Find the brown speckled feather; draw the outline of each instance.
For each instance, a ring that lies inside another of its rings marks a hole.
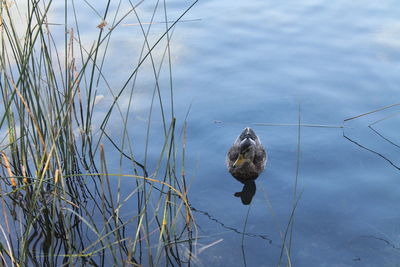
[[[241,182],[243,182],[256,179],[264,169],[266,164],[267,159],[267,155],[265,150],[255,132],[250,128],[245,128],[243,132],[239,136],[229,150],[227,156],[227,166],[229,171],[232,175],[234,177]],[[238,166],[233,166],[241,153],[243,155],[247,153],[253,157],[247,158],[245,162],[244,162]],[[245,143],[246,138],[251,141],[251,146],[247,145],[244,152],[243,145],[241,148],[241,144]]]

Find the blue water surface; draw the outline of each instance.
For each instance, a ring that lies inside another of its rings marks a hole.
[[[191,21],[178,23],[171,34],[172,76],[174,99],[174,115],[177,119],[177,129],[181,129],[187,115],[185,171],[190,184],[189,197],[198,227],[198,238],[195,266],[265,266],[286,265],[289,257],[291,266],[397,266],[400,261],[400,212],[397,205],[400,201],[399,151],[399,105],[343,122],[348,119],[398,102],[400,79],[400,7],[396,1],[380,1],[228,1],[217,1],[199,1],[182,19]],[[242,185],[230,176],[225,167],[226,152],[245,126],[253,127],[267,149],[268,159],[266,170],[256,181],[257,191],[251,205],[245,206],[233,194],[242,190]],[[143,43],[139,26],[122,26],[113,33],[103,72],[113,76],[109,82],[111,88],[120,88],[132,71]],[[130,119],[130,132],[138,161],[144,160],[145,134],[154,85],[151,65],[148,59],[140,70],[148,74],[138,76]],[[155,166],[164,140],[159,110],[156,106],[152,119],[151,138],[148,150],[148,166]],[[193,2],[187,1],[167,1],[168,20],[175,20]],[[143,22],[150,21],[155,3],[146,2],[137,8]],[[94,119],[104,116],[101,110],[113,101],[106,88],[99,88],[99,93],[106,96],[97,106],[99,110]],[[87,26],[80,30],[93,29],[101,20],[84,4],[81,14],[92,14],[93,20],[87,19]],[[162,72],[160,80],[162,96],[169,97],[169,72]],[[149,43],[153,44],[165,29],[165,24],[156,24],[149,36]],[[110,135],[116,139],[122,133],[121,123],[116,120],[109,123]],[[283,240],[289,222],[293,222],[291,242]],[[165,46],[161,45],[153,54],[155,61],[160,62]],[[122,108],[127,107],[128,89],[119,102]],[[345,127],[297,127],[298,122],[305,124]],[[166,21],[161,9],[156,15],[155,21]],[[132,13],[127,20],[137,24],[137,19]],[[171,114],[171,106],[165,104],[166,113]],[[114,57],[124,58],[112,64]],[[87,44],[92,39],[87,30]],[[370,124],[380,135],[368,128]],[[293,204],[298,203],[293,213]]]
[[[222,266],[271,266],[279,263],[282,245],[280,232],[284,234],[291,215],[295,184],[299,130],[294,126],[252,126],[264,143],[269,155],[266,171],[257,180],[257,192],[250,207],[242,205],[232,194],[241,190],[242,185],[232,178],[225,168],[225,153],[240,131],[253,123],[296,124],[300,118],[301,123],[323,125],[345,125],[345,129],[300,127],[300,157],[297,189],[298,205],[295,211],[291,252],[291,265],[296,266],[394,266],[400,261],[399,226],[400,214],[396,204],[400,201],[399,186],[399,148],[383,139],[367,126],[390,115],[394,116],[373,125],[374,129],[398,145],[398,106],[343,123],[345,119],[398,102],[400,30],[399,8],[394,1],[342,1],[326,2],[304,1],[289,2],[267,1],[212,1],[199,3],[190,13],[191,18],[202,18],[199,22],[179,25],[178,35],[183,41],[186,52],[174,67],[176,95],[176,104],[184,110],[190,100],[192,104],[188,120],[187,170],[193,177],[190,193],[193,206],[207,212],[224,225],[257,236],[244,236],[242,251],[242,236],[199,213],[196,219],[205,238],[198,241],[204,245],[224,239],[199,255],[200,262],[205,265]],[[256,235],[264,235],[271,239],[271,243]],[[245,231],[244,229],[247,210],[250,209]],[[288,259],[283,252],[283,263]],[[344,135],[356,142],[345,139]]]

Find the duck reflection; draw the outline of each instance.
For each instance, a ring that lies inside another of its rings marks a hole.
[[[249,205],[251,202],[256,192],[256,185],[253,179],[245,182],[241,192],[237,192],[233,195],[236,197],[240,197],[241,200],[243,205]]]
[[[256,191],[256,186],[254,181],[264,169],[267,161],[267,154],[258,137],[252,129],[247,126],[237,138],[232,146],[229,150],[227,156],[227,164],[228,170],[234,178],[244,184],[242,191],[235,193],[235,197],[240,197],[244,205],[249,205]]]

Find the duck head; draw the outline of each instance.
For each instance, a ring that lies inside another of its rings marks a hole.
[[[238,137],[235,142],[234,145],[238,147],[239,149],[239,154],[236,160],[233,164],[233,167],[237,167],[240,166],[246,162],[252,162],[254,159],[256,151],[256,147],[261,144],[259,139],[255,133],[251,128],[247,127],[246,127]]]

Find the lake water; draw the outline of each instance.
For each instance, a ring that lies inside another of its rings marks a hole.
[[[297,124],[300,106],[300,121],[305,124],[344,125],[342,120],[398,102],[399,90],[400,7],[392,1],[335,1],[331,2],[299,1],[287,3],[276,1],[212,1],[199,3],[190,13],[190,18],[202,18],[199,22],[179,25],[177,32],[186,52],[174,66],[177,110],[185,109],[191,101],[192,107],[188,119],[187,170],[193,177],[190,193],[192,205],[198,209],[208,212],[211,217],[223,223],[225,227],[201,213],[197,213],[196,221],[201,227],[201,243],[205,245],[223,239],[200,254],[200,261],[206,266],[271,266],[278,265],[282,242],[278,231],[284,231],[291,215],[297,159],[298,127],[285,126],[254,126],[250,123]],[[388,160],[400,167],[399,148],[380,137],[368,127],[372,122],[395,115],[372,126],[386,138],[399,145],[399,107],[395,107],[346,122],[344,129],[330,128],[301,128],[298,193],[302,193],[295,212],[291,253],[293,266],[396,266],[400,261],[400,213],[398,209],[400,180],[399,171]],[[236,137],[245,126],[252,126],[265,145],[269,158],[265,172],[256,180],[257,192],[250,206],[244,206],[233,194],[241,190],[242,185],[230,176],[225,167],[225,154]],[[272,243],[257,236],[245,236],[242,252],[242,235],[232,231],[231,227],[243,232],[247,211],[249,213],[245,232],[269,237]],[[344,134],[362,146],[344,138]]]
[[[399,156],[400,105],[344,122],[348,118],[369,112],[399,102],[400,68],[400,6],[394,1],[303,1],[288,2],[259,0],[255,1],[200,1],[182,18],[190,21],[178,23],[173,33],[171,44],[174,97],[174,112],[180,130],[188,111],[185,170],[190,183],[189,198],[199,230],[198,252],[196,262],[197,266],[275,266],[279,264],[282,246],[282,237],[292,216],[293,202],[298,200],[293,219],[291,250],[291,265],[296,266],[398,266],[400,259],[400,189]],[[268,151],[268,162],[265,170],[256,181],[257,191],[250,205],[243,205],[234,193],[242,190],[242,185],[229,174],[225,165],[226,153],[239,133],[247,126],[253,127]],[[113,35],[103,72],[111,74],[110,87],[120,87],[130,73],[136,60],[123,60],[138,57],[142,41],[139,26],[123,26]],[[146,62],[142,70],[151,74],[139,76],[131,119],[131,135],[135,144],[137,161],[143,160],[146,122],[154,85],[152,81],[150,64]],[[153,113],[148,165],[155,166],[163,138],[159,138],[162,128],[159,112]],[[92,39],[90,32],[100,21],[84,4],[80,13],[83,33],[89,45]],[[190,1],[172,1],[167,4],[169,9],[168,20],[174,20],[190,5]],[[99,88],[99,110],[94,119],[100,121],[103,115],[101,108],[108,106],[113,99],[105,88]],[[144,22],[149,21],[155,3],[145,3],[139,7]],[[111,124],[113,137],[117,139],[122,130],[117,121]],[[64,6],[61,2],[56,4],[54,22],[63,22],[57,15]],[[303,124],[339,126],[345,127],[296,127],[299,121]],[[153,32],[164,32],[165,24],[153,25]],[[155,50],[155,60],[159,60],[166,46]],[[160,77],[160,84],[169,84],[167,72]],[[155,20],[164,21],[164,15],[160,10]],[[161,87],[164,96],[169,96],[169,89]],[[287,257],[284,251],[281,265],[286,265]],[[126,21],[137,23],[133,14]],[[295,191],[296,171],[298,171],[296,196]],[[123,109],[127,105],[122,98],[120,102]],[[91,13],[94,19],[83,19]],[[156,34],[149,39],[155,42]],[[62,44],[63,32],[59,31]]]

